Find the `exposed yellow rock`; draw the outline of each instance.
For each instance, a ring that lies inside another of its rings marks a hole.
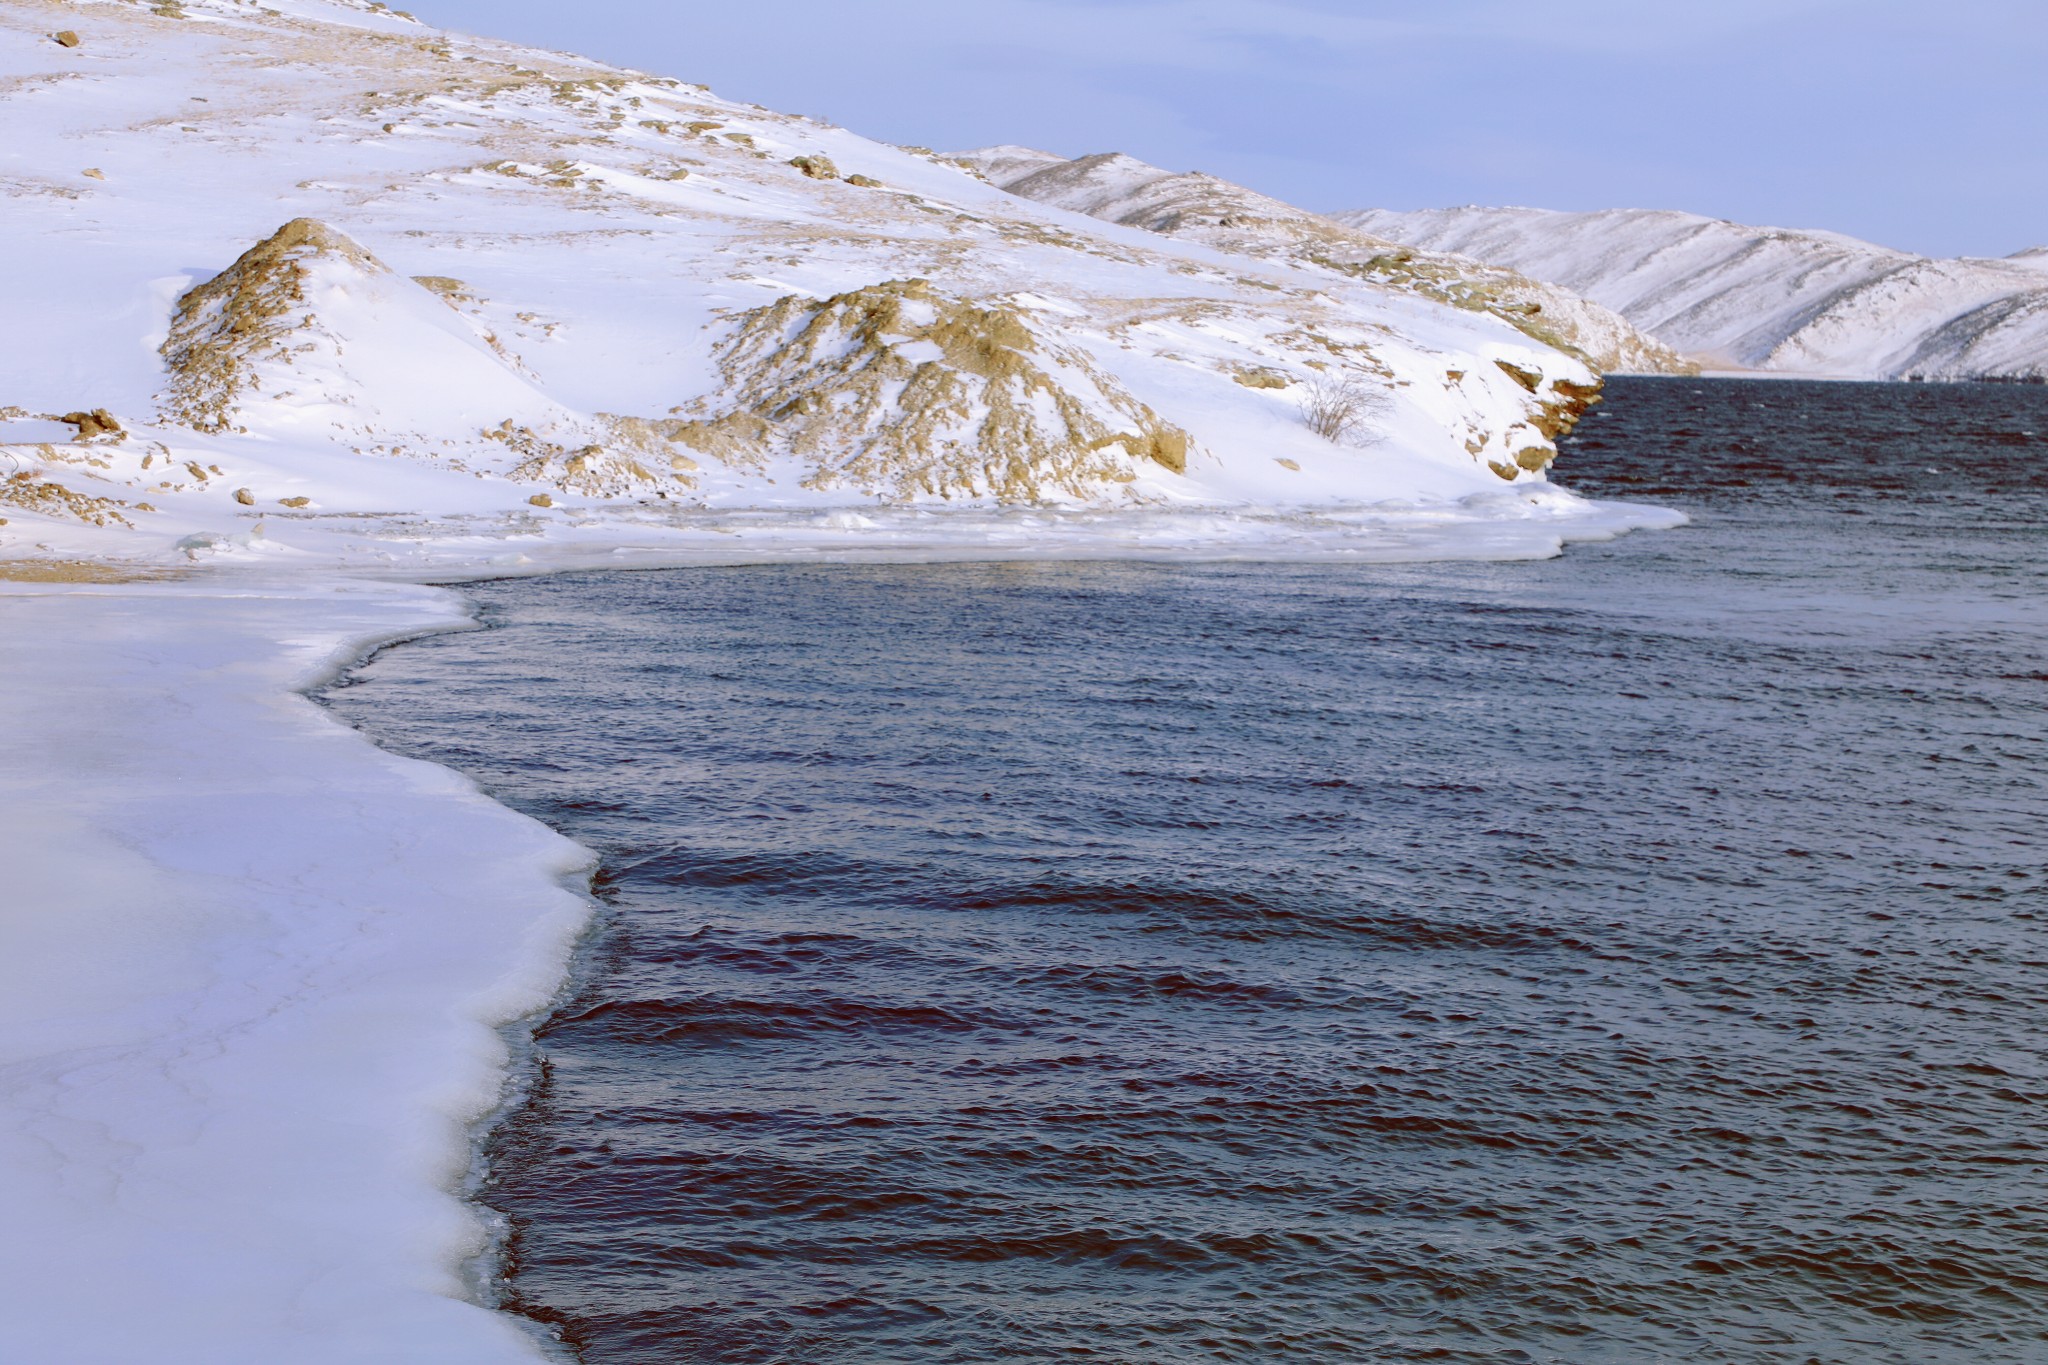
[[[1149,460],[1177,474],[1185,474],[1190,441],[1186,433],[1172,429],[1153,429],[1138,433],[1122,433],[1105,444],[1120,444],[1133,457]]]
[[[78,48],[81,44],[80,36],[74,31],[64,30],[52,35],[53,39],[58,45],[68,48]]]
[[[550,508],[554,507],[554,501],[548,493],[539,493],[531,496],[527,500],[529,505],[539,508]]]
[[[467,300],[470,296],[467,285],[462,281],[453,277],[426,275],[412,277],[414,282],[445,299],[450,301]]]
[[[233,498],[235,502],[244,506],[255,506],[256,500],[252,490],[245,487],[234,491]]]
[[[170,370],[170,383],[162,398],[165,418],[200,431],[217,433],[229,427],[237,400],[254,382],[254,369],[262,361],[285,358],[307,308],[305,285],[311,261],[323,256],[339,256],[370,272],[386,271],[376,258],[344,235],[310,218],[294,219],[242,255],[227,270],[181,297],[169,333],[160,350]]]
[[[1542,387],[1543,376],[1539,373],[1503,360],[1495,360],[1495,365],[1529,393],[1536,393]]]
[[[82,442],[100,438],[125,439],[126,431],[109,411],[102,407],[88,411],[81,411],[65,414],[56,420],[75,426],[78,430],[75,440]]]
[[[818,180],[835,180],[840,177],[836,166],[829,158],[819,154],[797,156],[788,163],[798,169],[807,177]]]
[[[1548,439],[1554,441],[1572,431],[1587,412],[1602,401],[1602,382],[1598,380],[1587,386],[1561,379],[1551,385],[1552,396],[1530,422]]]
[[[888,499],[928,496],[1033,501],[1057,494],[1088,497],[1107,483],[1129,482],[1139,461],[1184,472],[1190,451],[1189,437],[1126,391],[1076,347],[1051,344],[1016,309],[952,296],[916,279],[873,285],[824,300],[795,295],[743,314],[719,353],[728,408],[676,423],[672,434],[701,453],[741,467],[759,467],[770,454],[796,455],[809,465],[807,487],[847,487]]]

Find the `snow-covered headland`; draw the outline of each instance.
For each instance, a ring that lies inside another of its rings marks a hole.
[[[536,1360],[541,1348],[465,1277],[489,1239],[461,1197],[471,1133],[503,1082],[504,1025],[545,1004],[583,915],[579,851],[440,770],[382,754],[295,693],[379,641],[465,623],[459,597],[418,583],[568,568],[822,558],[1156,557],[1525,558],[1678,517],[1578,499],[1547,481],[1556,440],[1593,399],[1602,347],[1646,346],[1622,322],[1498,271],[1446,261],[1374,263],[1361,238],[1289,229],[1287,245],[1133,227],[1008,194],[965,163],[723,99],[701,87],[429,29],[380,5],[339,0],[8,0],[0,14],[0,652],[8,889],[0,914],[0,1201],[8,1209],[0,1358],[25,1365]],[[1310,430],[1305,400],[1349,385],[1364,423],[1346,440]]]
[[[2048,378],[2048,249],[2033,248],[2002,259],[1930,259],[1834,233],[1748,226],[1672,211],[1616,210],[1574,213],[1522,208],[1464,208],[1409,212],[1370,210],[1334,215],[1353,228],[1414,246],[1509,267],[1605,304],[1644,331],[1710,367],[1830,378],[1959,380]]]
[[[369,4],[16,0],[0,12],[1,292],[11,323],[0,343],[0,557],[405,565],[453,545],[472,564],[605,533],[621,544],[691,543],[705,512],[983,507],[1149,511],[1406,507],[1498,521],[1505,502],[1544,506],[1545,537],[1583,511],[1543,488],[1543,468],[1596,376],[1533,319],[1535,299],[1495,298],[1500,270],[1366,271],[1339,254],[1264,251],[1123,227],[1007,194],[952,160],[723,99],[700,87],[428,29]],[[1302,421],[1305,390],[1321,379],[1348,379],[1380,396],[1367,445],[1326,441]],[[1580,354],[1611,351],[1629,330],[1608,314],[1608,333]]]

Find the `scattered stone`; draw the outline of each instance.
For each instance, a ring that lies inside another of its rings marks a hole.
[[[117,440],[126,438],[126,431],[107,409],[102,408],[84,412],[73,412],[56,419],[79,428],[74,441],[83,442],[103,437],[111,437]]]
[[[284,507],[296,509],[310,506],[311,498],[304,496],[294,496],[285,498],[279,500],[279,504]]]
[[[531,496],[528,500],[529,505],[539,508],[552,508],[554,504],[552,497],[546,493],[540,493]]]
[[[1234,375],[1236,382],[1244,387],[1262,390],[1279,390],[1289,388],[1291,381],[1286,377],[1271,370],[1240,371]]]
[[[103,171],[97,168],[87,168],[82,173],[84,177],[102,181],[107,179]]]
[[[132,523],[120,511],[128,505],[116,499],[77,493],[53,481],[42,479],[35,472],[20,470],[0,482],[0,503],[45,515],[71,517],[91,525],[132,527]]]
[[[829,158],[822,155],[813,154],[800,156],[791,159],[789,164],[800,170],[807,177],[818,180],[839,180],[839,173],[836,166]]]
[[[855,174],[845,177],[845,182],[851,185],[866,188],[881,188],[883,183],[879,180],[862,174]]]
[[[74,31],[64,30],[52,35],[54,40],[58,45],[68,48],[78,48],[81,44],[80,36]]]
[[[1276,457],[1276,463],[1287,469],[1296,472],[1300,472],[1301,468],[1298,462],[1290,458],[1282,457]]]
[[[245,487],[235,491],[233,495],[234,501],[243,506],[255,506],[256,498],[251,490]]]

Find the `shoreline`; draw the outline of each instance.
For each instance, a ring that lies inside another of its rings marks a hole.
[[[588,907],[584,921],[570,938],[551,996],[539,1006],[493,1026],[505,1049],[494,1100],[488,1108],[462,1122],[469,1161],[452,1192],[475,1218],[482,1241],[458,1266],[467,1302],[512,1322],[530,1337],[547,1363],[574,1365],[576,1357],[543,1323],[506,1307],[506,1262],[510,1239],[508,1220],[482,1198],[491,1171],[487,1149],[492,1133],[527,1100],[538,1068],[534,1032],[556,1010],[573,983],[576,968],[602,911],[591,890],[599,855],[569,839],[589,856],[587,862],[554,878],[560,889]],[[474,780],[457,768],[405,756],[379,742],[365,729],[349,722],[327,700],[335,691],[351,686],[354,675],[388,652],[439,635],[489,629],[480,619],[476,603],[453,584],[428,584],[428,589],[460,599],[461,620],[365,641],[351,658],[294,690],[332,722],[384,754],[442,769],[475,786]],[[540,825],[559,838],[569,838],[476,788],[478,796],[519,819]]]
[[[380,646],[469,623],[445,589],[332,583],[0,587],[0,614],[16,647],[0,668],[8,687],[8,835],[21,898],[2,921],[0,1180],[20,1234],[0,1262],[21,1303],[0,1326],[0,1352],[13,1360],[130,1363],[135,1323],[148,1323],[158,1359],[221,1362],[509,1362],[547,1359],[522,1321],[484,1306],[462,1274],[489,1245],[485,1219],[461,1195],[476,1161],[476,1129],[503,1102],[510,1051],[502,1032],[552,1002],[590,905],[568,887],[591,866],[589,851],[487,798],[464,776],[384,751],[304,695]]]
[[[565,1359],[542,1325],[501,1307],[503,1228],[478,1196],[488,1135],[518,1101],[520,1050],[565,986],[597,909],[586,891],[594,854],[492,799],[463,773],[385,750],[316,697],[384,650],[433,633],[478,628],[459,583],[564,572],[803,563],[1076,560],[1357,562],[1362,556],[1273,543],[1196,548],[1080,535],[1033,549],[927,535],[918,544],[833,521],[826,546],[785,541],[708,553],[651,545],[559,546],[554,561],[508,565],[473,552],[457,563],[260,568],[206,563],[164,573],[88,559],[57,577],[0,576],[0,625],[16,644],[0,675],[11,701],[0,736],[17,760],[3,796],[24,909],[0,920],[0,1133],[0,1188],[38,1252],[0,1255],[0,1269],[37,1309],[0,1324],[0,1355],[81,1365],[132,1365],[126,1324],[149,1323],[166,1359],[480,1365]],[[1376,562],[1549,559],[1568,543],[1684,524],[1676,511],[1567,499],[1590,514],[1515,522],[1507,543],[1459,522]],[[64,830],[35,829],[25,812],[60,812]],[[107,869],[101,882],[72,876],[82,864]],[[73,1089],[49,1078],[91,1073]]]

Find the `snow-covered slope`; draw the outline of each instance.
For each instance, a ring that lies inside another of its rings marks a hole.
[[[1593,379],[1580,353],[1611,363],[1642,348],[1625,327],[1497,270],[1456,274],[1262,200],[1259,231],[1160,237],[1016,198],[945,159],[723,99],[700,87],[430,29],[364,0],[16,1],[0,8],[0,289],[14,321],[0,339],[0,558],[123,542],[133,553],[246,549],[259,522],[272,555],[409,555],[448,536],[550,536],[564,509],[659,540],[656,523],[704,510],[1027,506],[1093,510],[1421,504],[1552,521],[1588,510],[1541,488],[1543,467]],[[1317,437],[1302,417],[1313,380],[1362,384],[1384,411],[1369,452]],[[1501,503],[1503,481],[1540,487]]]
[[[1071,160],[1025,147],[1000,146],[959,153],[955,158],[1015,195],[1109,221],[1345,279],[1368,280],[1461,308],[1496,316],[1535,340],[1567,350],[1601,371],[1687,373],[1694,367],[1605,307],[1507,269],[1452,256],[1422,252],[1361,232],[1205,173],[1173,173],[1121,154],[1100,154]]]
[[[4,1365],[533,1365],[545,1347],[489,1303],[486,1225],[463,1199],[470,1134],[505,1078],[505,1024],[544,1004],[586,906],[561,884],[581,855],[442,770],[385,755],[290,693],[381,640],[464,624],[461,600],[415,583],[591,564],[755,563],[767,558],[1281,557],[1525,559],[1680,516],[1578,499],[1545,479],[1556,437],[1594,397],[1592,372],[1517,315],[1444,303],[1434,285],[1262,248],[1150,233],[1013,197],[945,159],[723,99],[697,86],[433,30],[366,0],[10,0],[0,4],[0,939],[0,1352]],[[1359,393],[1366,441],[1325,440],[1304,420],[1315,395]]]
[[[1931,260],[1832,233],[1749,227],[1678,212],[1626,210],[1574,213],[1530,209],[1473,207],[1405,213],[1371,210],[1335,215],[1346,224],[1399,242],[1507,266],[1600,301],[1663,342],[1716,366],[1835,377],[1951,379],[2048,376],[2048,254],[2039,248],[2004,259]]]

